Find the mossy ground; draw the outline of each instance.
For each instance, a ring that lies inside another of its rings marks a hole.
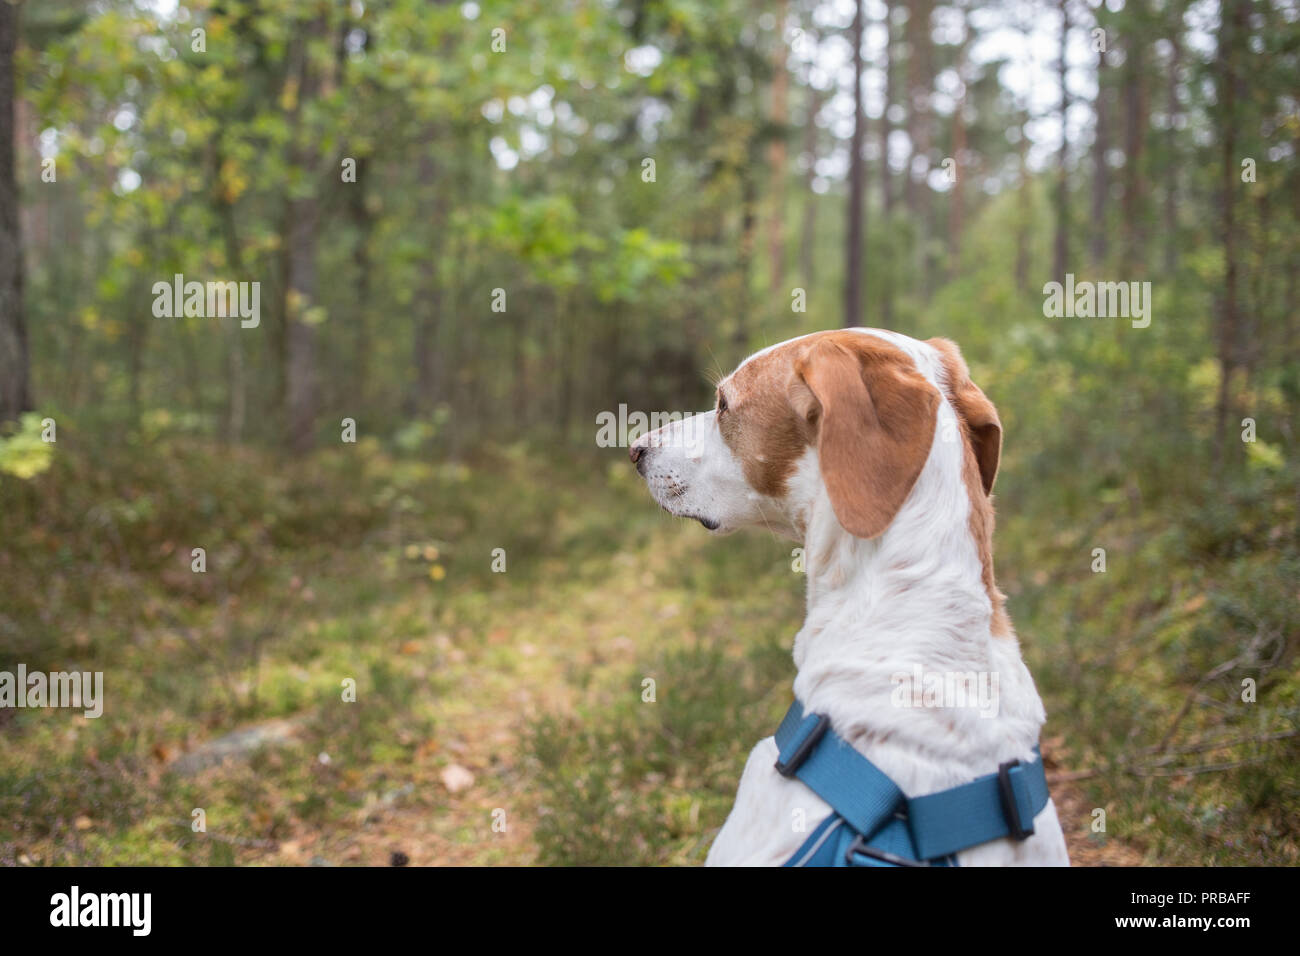
[[[162,440],[120,454],[63,443],[53,468],[29,483],[3,478],[1,664],[105,672],[105,716],[91,721],[64,711],[0,711],[0,864],[388,864],[397,854],[415,864],[698,864],[728,809],[748,750],[784,712],[793,671],[788,651],[802,613],[802,576],[791,569],[791,546],[762,534],[716,539],[656,511],[621,458],[561,467],[521,447],[485,452],[460,464],[432,464],[391,457],[375,443],[344,447],[293,466],[259,453]],[[1235,713],[1232,680],[1197,684],[1233,629],[1284,627],[1296,567],[1215,545],[1213,526],[1162,535],[1115,517],[1132,539],[1102,575],[1071,565],[1079,549],[1004,519],[1001,570],[1028,659],[1049,704],[1048,749],[1058,776],[1057,797],[1078,863],[1297,863],[1295,675],[1285,668],[1261,672],[1255,710]],[[174,771],[174,759],[224,732],[276,719],[290,722],[290,742],[186,777]],[[1223,750],[1178,752],[1173,762],[1143,751],[1159,742],[1189,694],[1198,695],[1175,735],[1179,747],[1226,736],[1268,738]],[[1236,769],[1180,775],[1137,775],[1137,770],[1241,762]],[[469,788],[449,793],[442,774],[452,763],[474,774]],[[206,549],[207,573],[190,570],[194,547]],[[1092,833],[1093,809],[1106,809],[1107,834]],[[1197,548],[1198,561],[1170,563],[1179,548]],[[206,833],[191,830],[194,809],[204,810]],[[492,571],[495,549],[504,548],[505,572]],[[343,700],[346,679],[355,680],[356,702]]]

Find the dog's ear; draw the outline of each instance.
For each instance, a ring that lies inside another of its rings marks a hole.
[[[970,378],[969,371],[957,345],[949,339],[933,338],[927,341],[941,353],[948,379],[947,383],[950,399],[957,413],[966,426],[976,458],[985,495],[991,494],[999,466],[1003,432],[999,417],[993,404]]]
[[[791,403],[816,435],[822,477],[837,519],[846,530],[858,537],[873,538],[884,532],[901,508],[921,472],[932,445],[940,396],[903,353],[891,346],[854,333],[852,338],[827,338],[812,344],[796,362],[790,388]]]

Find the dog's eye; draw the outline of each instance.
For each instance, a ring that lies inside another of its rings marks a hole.
[[[724,396],[719,391],[717,399],[717,413],[720,415],[726,412],[729,406]]]

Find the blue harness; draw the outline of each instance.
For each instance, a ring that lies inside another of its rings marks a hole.
[[[785,866],[955,866],[958,851],[1007,836],[1021,841],[1033,834],[1033,819],[1050,799],[1043,764],[1037,746],[1033,763],[1007,762],[997,772],[947,790],[909,799],[887,775],[835,733],[826,715],[806,714],[796,698],[774,736],[780,754],[775,769],[784,776],[797,778],[831,806],[834,812],[816,828]]]

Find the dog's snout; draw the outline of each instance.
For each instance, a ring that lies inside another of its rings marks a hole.
[[[648,449],[645,445],[633,444],[630,450],[630,458],[633,464],[638,464]]]
[[[630,447],[630,459],[636,467],[638,474],[644,476],[648,461],[649,444],[639,440]]]

